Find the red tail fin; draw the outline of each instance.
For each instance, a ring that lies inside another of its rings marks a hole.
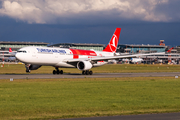
[[[105,49],[102,51],[109,52],[114,52],[112,53],[116,52],[116,50],[118,43],[120,34],[121,28],[116,28],[116,29],[109,43]]]
[[[174,47],[173,47],[166,52],[171,52],[172,49],[174,49]]]
[[[13,49],[9,48],[9,52],[12,52],[12,50]]]

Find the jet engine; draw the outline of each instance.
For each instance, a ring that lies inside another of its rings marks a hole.
[[[29,70],[36,70],[42,66],[40,65],[30,65],[29,68]]]
[[[91,69],[93,65],[88,61],[80,61],[77,63],[77,67],[78,69],[84,71],[82,70],[87,70]]]

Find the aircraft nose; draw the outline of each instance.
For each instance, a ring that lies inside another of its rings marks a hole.
[[[15,55],[16,59],[21,60],[20,57],[19,53],[16,53]]]
[[[18,60],[18,53],[16,53],[15,56]]]
[[[27,60],[28,60],[26,55],[23,53],[16,53],[15,58],[16,56],[16,59],[22,62],[27,62]]]

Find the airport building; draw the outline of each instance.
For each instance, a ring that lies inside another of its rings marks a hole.
[[[160,41],[159,45],[143,45],[145,44],[140,45],[126,44],[122,44],[118,45],[117,52],[122,53],[130,54],[145,53],[152,53],[161,52],[165,52],[167,54],[155,55],[141,56],[141,58],[145,61],[143,62],[148,64],[159,63],[166,63],[179,64],[180,58],[180,46],[173,49],[172,49],[168,54],[167,51],[171,48],[167,46],[165,46],[164,40],[160,40]]]
[[[55,44],[48,46],[51,47],[56,47],[65,48],[80,49],[89,50],[102,51],[105,47],[105,45],[103,44],[99,44],[85,43],[58,43],[60,44]]]
[[[135,54],[140,53],[151,53],[162,52],[166,52],[169,48],[170,47],[166,46],[165,47],[164,40],[161,40],[159,45],[144,45],[124,44],[119,44],[117,48],[117,53]],[[30,46],[42,46],[46,47],[49,43],[39,42],[10,42],[0,41],[0,61],[2,61],[7,59],[10,57],[15,57],[12,55],[8,54],[9,52],[9,48],[12,48],[13,51],[17,51],[19,49],[23,47]],[[180,55],[180,46],[176,47],[171,51],[171,53],[159,55],[144,56],[140,57],[142,58],[147,62],[145,63],[150,63],[160,61],[162,61],[162,63],[166,63],[170,61],[177,61],[177,63],[179,63]],[[89,50],[102,51],[106,46],[105,44],[101,44],[83,43],[61,43],[57,44],[54,44],[47,47],[56,47],[65,48],[80,49]]]
[[[128,53],[136,54],[137,53],[150,53],[161,52],[165,52],[167,48],[167,46],[155,45],[148,45],[150,44],[146,45],[141,44],[143,45],[136,45],[130,44],[132,45],[126,44],[121,44],[119,45],[118,46],[117,52]]]
[[[170,63],[175,64],[180,64],[180,54],[174,53],[165,53],[167,54],[156,55],[142,56],[140,57],[143,58],[144,62],[145,63],[149,64],[156,63],[162,63],[166,64]]]
[[[174,48],[171,53],[176,53],[180,54],[180,46],[178,46]]]
[[[0,41],[0,61],[7,60],[8,60],[9,57],[14,57],[14,55],[9,54],[9,48],[10,48],[14,51],[16,51],[21,48],[23,47],[32,46],[44,46],[44,47],[48,45],[50,43],[38,42],[16,42],[4,41]]]
[[[38,42],[13,42],[7,41],[9,42],[5,41],[0,41],[0,50],[2,51],[3,50],[7,50],[8,52],[9,48],[12,48],[12,50],[16,51],[21,48],[23,47],[30,46],[46,46],[50,43]]]

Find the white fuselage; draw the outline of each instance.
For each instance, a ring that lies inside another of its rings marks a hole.
[[[38,47],[32,46],[30,47],[25,47],[20,49],[16,54],[16,58],[22,62],[26,64],[43,65],[49,66],[66,67],[76,67],[73,63],[69,64],[68,62],[63,62],[63,61],[71,59],[91,58],[98,57],[113,56],[113,53],[109,52],[105,52],[88,50],[83,50],[71,49],[61,48],[43,47]],[[108,62],[104,62],[100,61],[93,65],[96,66],[100,65],[99,66],[103,65]]]

